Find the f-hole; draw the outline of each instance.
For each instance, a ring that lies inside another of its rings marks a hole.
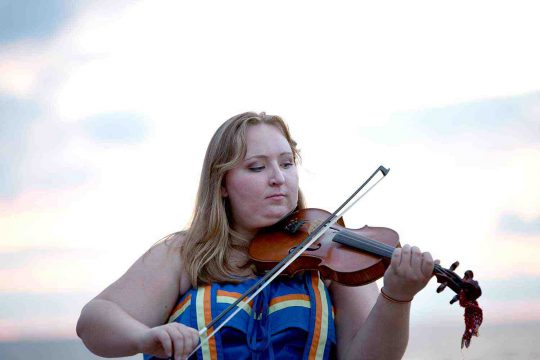
[[[321,243],[317,243],[314,247],[310,247],[305,250],[307,251],[315,251],[321,248]],[[293,247],[289,250],[289,254],[290,253],[294,252],[297,247]]]

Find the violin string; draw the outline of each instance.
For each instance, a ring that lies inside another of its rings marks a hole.
[[[376,255],[382,255],[391,258],[393,252],[395,248],[389,245],[370,239],[359,238],[357,234],[349,231],[342,230],[339,234],[346,238],[354,240],[360,244],[371,246],[376,249],[381,251]],[[365,248],[361,250],[366,250]]]
[[[359,244],[359,245],[370,246],[376,250],[379,250],[379,252],[373,251],[364,247],[361,250],[384,256],[391,258],[394,248],[386,244],[367,238],[359,238],[359,235],[347,230],[340,230],[340,235],[348,239],[353,240]],[[445,268],[436,263],[434,265],[433,273],[443,275],[446,279],[447,286],[449,282],[459,289],[463,289],[463,283],[462,279],[458,276],[451,270]]]
[[[354,240],[360,244],[369,245],[381,252],[376,255],[382,255],[391,258],[392,255],[395,248],[389,245],[367,238],[368,239],[359,238],[358,235],[353,232],[346,230],[341,230],[340,235],[344,237],[349,239]],[[434,264],[434,272],[438,272],[448,276],[453,274],[453,272],[443,267],[438,264]],[[361,250],[366,250],[365,248]]]

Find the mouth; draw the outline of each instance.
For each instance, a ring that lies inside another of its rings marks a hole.
[[[283,198],[287,195],[280,193],[278,194],[274,194],[266,197],[266,199],[278,199]]]

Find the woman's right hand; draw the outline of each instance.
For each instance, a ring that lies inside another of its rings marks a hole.
[[[139,342],[140,346],[140,352],[147,354],[153,355],[160,358],[166,358],[173,357],[175,360],[184,359],[195,349],[199,342],[199,334],[197,330],[179,323],[175,322],[151,328],[143,333]]]

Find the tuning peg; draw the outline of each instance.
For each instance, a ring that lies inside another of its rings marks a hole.
[[[459,265],[459,261],[455,261],[450,267],[449,270],[454,271]]]
[[[440,293],[441,292],[446,288],[447,284],[446,282],[442,283],[441,283],[436,290],[437,293]]]
[[[459,295],[455,295],[450,301],[449,303],[452,305],[454,303],[459,300]]]

